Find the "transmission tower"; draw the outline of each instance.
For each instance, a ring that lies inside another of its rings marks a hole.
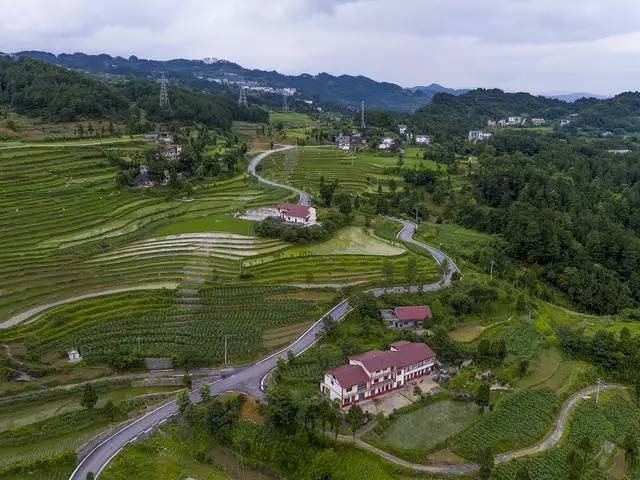
[[[240,89],[239,99],[238,101],[238,105],[245,108],[248,106],[247,102],[246,91],[246,87],[242,86]]]
[[[363,99],[361,102],[361,128],[365,129],[365,103]]]
[[[289,111],[288,98],[288,93],[285,91],[283,94],[283,106],[282,110],[285,111]]]
[[[168,82],[163,73],[160,80],[160,91],[159,104],[161,108],[170,108],[170,103],[169,99],[167,86]]]

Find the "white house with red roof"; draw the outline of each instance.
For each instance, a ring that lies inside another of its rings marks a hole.
[[[316,210],[314,207],[292,203],[282,203],[277,206],[278,217],[281,221],[292,224],[308,227],[317,224]]]
[[[390,328],[422,328],[426,319],[427,320],[432,319],[432,313],[429,306],[424,305],[420,306],[399,306],[394,309],[382,309],[380,312],[383,319]]]
[[[403,387],[408,382],[431,373],[435,367],[436,355],[426,344],[419,342],[399,341],[392,344],[387,351],[374,350],[349,357],[349,363],[340,367],[326,371],[324,379],[320,386],[321,391],[331,400],[338,399],[343,407],[352,405]]]

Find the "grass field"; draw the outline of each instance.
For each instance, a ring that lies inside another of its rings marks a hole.
[[[272,111],[269,115],[269,120],[271,124],[282,123],[286,128],[295,127],[305,127],[314,122],[312,118],[308,114],[291,111],[286,112],[280,111]]]
[[[480,416],[478,408],[474,403],[449,400],[440,400],[429,404],[418,410],[402,415],[378,436],[380,441],[400,449],[418,449],[427,450],[443,442],[450,436],[461,430]]]

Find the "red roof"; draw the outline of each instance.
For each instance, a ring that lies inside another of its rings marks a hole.
[[[277,206],[278,211],[282,213],[285,212],[289,215],[294,217],[303,218],[308,218],[310,211],[310,207],[308,206],[292,203],[282,203]]]
[[[329,370],[325,373],[334,377],[338,382],[342,388],[348,389],[355,385],[366,384],[369,379],[369,377],[363,368],[359,365],[348,364],[337,368]]]
[[[418,342],[399,341],[391,344],[391,350],[385,351],[375,350],[351,356],[350,360],[357,361],[361,363],[367,371],[373,372],[385,369],[392,366],[396,368],[402,368],[418,362],[435,358],[435,354],[425,343]]]
[[[432,314],[429,306],[400,306],[395,308],[395,315],[398,320],[403,320],[414,321],[416,320],[421,321],[427,318],[432,319]]]

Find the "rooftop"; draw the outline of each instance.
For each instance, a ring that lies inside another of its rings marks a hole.
[[[309,216],[311,207],[303,205],[292,203],[282,203],[277,206],[278,211],[285,212],[289,215],[295,217],[302,218],[306,218]]]
[[[328,370],[327,374],[333,376],[343,388],[349,388],[354,385],[366,384],[369,379],[368,375],[362,367],[358,365],[347,364],[334,369]]]

